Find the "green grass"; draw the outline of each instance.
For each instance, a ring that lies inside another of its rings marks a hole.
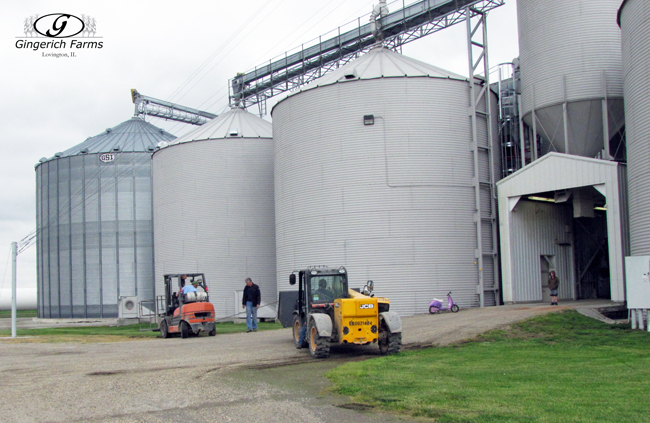
[[[222,323],[217,323],[216,327],[217,329],[217,334],[221,334],[236,333],[246,332],[247,328],[245,323],[240,323],[224,322]],[[281,329],[283,328],[281,323],[269,322],[258,322],[258,331],[272,330]]]
[[[17,318],[22,318],[37,317],[37,310],[17,310],[16,315]],[[11,318],[11,310],[2,310],[4,311],[0,311],[0,318]]]
[[[397,355],[343,365],[329,372],[328,377],[334,382],[336,392],[353,397],[354,401],[374,406],[382,410],[420,416],[440,422],[646,422],[650,415],[650,332],[629,330],[627,326],[611,326],[571,311],[550,314],[482,335],[477,340],[448,347],[403,352]]]
[[[118,326],[97,326],[75,327],[46,328],[32,329],[17,329],[17,336],[27,336],[31,337],[42,336],[76,336],[80,337],[97,336],[117,336],[131,338],[151,338],[157,336],[158,332],[146,331],[140,331],[140,326],[137,324],[134,325]],[[0,336],[10,336],[11,330],[0,330]]]
[[[127,339],[160,338],[160,333],[152,331],[142,331],[141,328],[149,328],[144,324],[140,325],[136,324],[135,325],[117,326],[96,326],[61,328],[23,329],[17,329],[17,336],[22,337],[42,337],[41,342],[102,342],[119,341]],[[231,322],[216,323],[217,335],[222,334],[245,332],[247,328],[245,324],[235,324]],[[262,322],[258,322],[258,331],[279,329],[283,327],[280,323]],[[11,336],[11,330],[0,330],[0,337],[5,336]]]

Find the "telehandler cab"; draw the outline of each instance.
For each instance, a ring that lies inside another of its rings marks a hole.
[[[204,274],[200,273],[188,273],[184,274],[164,274],[164,295],[157,297],[156,306],[158,318],[158,325],[162,338],[167,338],[174,334],[180,333],[182,338],[186,338],[192,335],[198,335],[202,332],[207,332],[209,336],[216,336],[214,305],[209,302],[208,289]],[[196,284],[196,291],[183,294],[182,287]],[[173,286],[178,286],[178,292],[172,292]]]
[[[294,298],[294,303],[291,323],[280,318],[285,327],[292,325],[294,342],[297,348],[308,347],[313,358],[326,358],[329,354],[331,345],[377,343],[382,355],[398,353],[401,349],[402,327],[401,319],[397,313],[389,311],[390,303],[389,299],[374,297],[371,293],[374,284],[370,280],[361,293],[348,288],[348,277],[346,268],[310,267],[304,270],[294,271],[290,276],[290,284],[295,285],[298,280],[298,297],[285,295],[284,305],[282,294],[280,308],[286,307],[290,298]]]

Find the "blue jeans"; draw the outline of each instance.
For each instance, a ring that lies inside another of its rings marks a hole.
[[[249,330],[257,329],[257,308],[251,301],[247,301],[246,304],[246,320],[247,326]]]

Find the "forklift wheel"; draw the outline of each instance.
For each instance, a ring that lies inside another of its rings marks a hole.
[[[211,336],[215,336],[217,332],[216,329],[217,328],[213,328],[212,330],[208,332],[208,335]]]
[[[181,337],[184,339],[189,337],[190,328],[188,323],[184,321],[182,321],[180,325],[181,333]]]
[[[318,359],[322,358],[326,358],[329,356],[330,348],[329,338],[320,336],[317,328],[315,324],[314,320],[311,320],[307,330],[307,334],[309,338],[309,346],[312,357]]]
[[[391,333],[383,317],[380,316],[379,341],[378,339],[379,350],[381,355],[394,354],[398,353],[401,349],[402,339],[402,333]]]
[[[166,321],[163,320],[160,324],[160,329],[161,337],[164,338],[168,338],[169,336],[168,327]]]

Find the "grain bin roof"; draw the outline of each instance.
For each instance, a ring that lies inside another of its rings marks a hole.
[[[233,108],[221,115],[171,142],[170,145],[212,139],[235,138],[272,138],[272,124],[240,108]]]
[[[458,79],[466,82],[466,77],[397,53],[384,47],[373,49],[359,58],[332,72],[304,86],[303,90],[350,80],[384,78],[398,78],[424,76],[439,78]]]
[[[288,95],[290,97],[304,91],[310,90],[318,87],[353,81],[383,78],[426,77],[468,81],[467,77],[463,76],[403,55],[383,47],[372,49],[367,53],[339,68],[301,87],[298,92]]]
[[[467,81],[466,77],[397,53],[385,48],[374,48],[364,55],[340,68],[304,86],[301,90],[306,90],[320,86],[353,80],[398,77],[427,77],[453,79]]]
[[[153,151],[159,141],[168,141],[173,140],[175,136],[137,117],[134,117],[93,137],[89,137],[83,142],[69,149],[64,151],[45,161],[60,157],[67,157],[76,155],[81,153],[86,154],[101,153],[114,151],[125,152],[140,152]]]

